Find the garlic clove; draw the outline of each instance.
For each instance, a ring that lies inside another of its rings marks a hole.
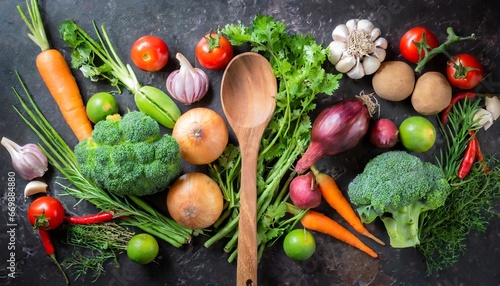
[[[374,73],[378,70],[381,65],[381,61],[378,58],[374,57],[368,56],[364,58],[362,63],[365,74],[366,75],[370,75]]]
[[[348,36],[349,36],[349,32],[345,24],[339,24],[332,32],[332,37],[334,41],[347,42]]]
[[[6,148],[11,156],[12,162],[13,167],[22,178],[26,180],[31,180],[38,177],[42,177],[48,169],[48,160],[38,145],[30,143],[22,146],[19,145],[13,141],[5,137],[3,137],[0,143]]]
[[[388,43],[386,39],[382,37],[378,37],[374,42],[375,47],[380,48],[385,50],[386,48],[387,50],[388,44]]]
[[[362,64],[361,64],[359,60],[357,60],[355,65],[351,70],[347,72],[347,76],[353,79],[358,79],[362,78],[365,74],[365,71]]]
[[[493,116],[490,112],[483,108],[480,108],[476,113],[473,118],[473,121],[476,121],[478,126],[484,128],[484,130],[487,130],[493,123]]]
[[[372,55],[373,56],[377,58],[380,62],[383,62],[385,60],[386,54],[386,50],[381,48],[380,48],[377,47]]]
[[[335,66],[338,72],[345,73],[346,73],[352,69],[356,64],[356,60],[354,57],[350,56],[347,56],[339,60]]]
[[[370,33],[370,37],[371,41],[376,41],[381,35],[381,30],[379,28],[375,28],[373,29],[372,29]]]
[[[330,43],[329,48],[328,58],[332,64],[336,65],[343,55],[348,45],[344,42],[338,41],[334,41]]]
[[[24,192],[24,196],[27,197],[40,193],[47,193],[47,189],[48,185],[46,183],[39,181],[30,181],[25,187]]]
[[[490,112],[492,115],[493,120],[497,120],[500,115],[500,99],[496,96],[492,96],[494,97],[486,97],[485,100],[485,106],[486,110]]]
[[[346,22],[346,26],[349,34],[350,34],[357,29],[357,24],[359,20],[357,19],[351,19]]]
[[[372,22],[366,19],[361,19],[363,20],[359,20],[357,24],[357,29],[360,29],[366,31],[367,33],[371,33],[371,32],[375,27]]]

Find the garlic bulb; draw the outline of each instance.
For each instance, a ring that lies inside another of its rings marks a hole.
[[[7,149],[11,156],[13,168],[17,171],[22,178],[26,180],[30,180],[37,177],[42,177],[48,169],[48,161],[47,157],[43,154],[42,150],[35,144],[30,143],[23,146],[19,146],[18,144],[7,138],[3,137],[0,143]]]
[[[369,20],[364,19],[360,20],[356,19],[351,19],[344,24],[340,24],[333,30],[332,35],[333,40],[329,45],[329,51],[328,58],[331,63],[335,65],[336,70],[342,73],[346,73],[351,79],[359,79],[366,75],[374,74],[378,69],[382,61],[384,61],[388,44],[386,39],[380,36],[381,32],[379,28],[375,27]]]
[[[204,97],[208,90],[209,82],[208,77],[204,71],[198,68],[193,68],[189,62],[181,53],[177,53],[176,56],[180,63],[180,69],[172,72],[167,78],[166,85],[167,90],[173,98],[183,103],[188,105],[200,100]]]

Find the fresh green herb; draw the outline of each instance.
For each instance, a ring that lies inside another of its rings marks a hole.
[[[106,79],[114,86],[118,88],[121,84],[133,93],[137,92],[141,86],[134,72],[130,66],[123,63],[112,45],[105,29],[102,26],[102,32],[105,40],[108,45],[106,46],[94,22],[93,25],[98,37],[99,41],[98,43],[84,31],[72,20],[67,20],[60,25],[59,30],[62,37],[66,44],[73,48],[71,55],[71,67],[80,69],[83,75],[87,77],[93,81],[97,81],[101,79]]]
[[[75,247],[71,258],[66,259],[62,264],[66,269],[73,269],[77,279],[82,275],[93,273],[93,281],[95,281],[104,273],[104,263],[109,260],[112,260],[114,264],[118,266],[117,254],[126,251],[129,240],[134,236],[134,232],[114,222],[82,225],[77,225],[71,224],[67,225],[67,237],[66,242]],[[81,252],[86,252],[84,256]]]
[[[21,104],[23,109],[27,115],[24,115],[18,108],[14,107],[17,113],[23,120],[35,133],[41,141],[40,147],[48,159],[50,164],[56,168],[74,187],[64,185],[58,182],[57,184],[63,187],[68,195],[71,195],[81,200],[87,201],[104,211],[114,211],[117,217],[126,216],[120,220],[122,224],[137,227],[167,242],[176,247],[180,247],[191,240],[192,231],[179,225],[175,221],[156,210],[143,200],[136,196],[131,195],[122,197],[109,193],[98,187],[92,182],[83,176],[79,167],[74,153],[64,140],[47,120],[33,99],[19,74],[17,73],[18,78],[26,95],[27,101],[13,88],[14,92]]]
[[[477,131],[479,127],[473,119],[474,114],[478,109],[479,100],[466,100],[455,105],[449,115],[449,122],[445,125],[440,125],[440,129],[445,139],[446,145],[438,160],[438,164],[443,169],[451,187],[451,191],[442,207],[426,212],[420,228],[420,244],[416,247],[424,256],[427,268],[427,275],[449,267],[456,263],[466,250],[466,238],[473,231],[485,231],[487,225],[491,218],[498,215],[494,210],[500,196],[500,169],[499,160],[493,157],[486,160],[490,171],[486,173],[481,162],[476,162],[467,177],[463,180],[457,177],[457,171],[459,167],[465,150],[470,138],[469,134],[473,130]]]
[[[264,133],[258,158],[257,187],[258,193],[257,208],[259,251],[259,258],[266,247],[273,244],[282,234],[290,230],[300,218],[300,214],[287,219],[285,203],[288,197],[288,185],[294,175],[291,167],[297,159],[306,149],[310,140],[311,121],[309,114],[316,106],[315,101],[317,95],[322,93],[330,95],[338,88],[341,75],[334,75],[326,72],[322,66],[326,58],[327,50],[317,43],[311,35],[289,34],[286,25],[282,22],[276,21],[270,16],[257,15],[250,28],[241,24],[227,24],[221,32],[227,35],[233,45],[251,44],[252,51],[261,53],[268,59],[279,82],[278,92],[276,96],[277,103],[274,115]],[[209,247],[224,237],[231,238],[223,250],[231,254],[228,260],[233,261],[236,256],[237,226],[239,211],[238,207],[241,159],[238,147],[229,145],[219,160],[208,167],[212,175],[222,188],[227,203],[226,211],[215,225],[218,231],[204,245]]]

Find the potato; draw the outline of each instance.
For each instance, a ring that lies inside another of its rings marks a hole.
[[[376,94],[383,99],[391,101],[401,101],[409,97],[414,89],[415,81],[415,75],[413,70],[407,63],[400,61],[387,61],[382,63],[380,67],[374,75],[372,79],[372,85]]]
[[[418,78],[411,98],[411,102],[415,110],[422,115],[433,115],[438,113],[448,106],[452,97],[452,88],[444,75],[438,72],[426,72]]]

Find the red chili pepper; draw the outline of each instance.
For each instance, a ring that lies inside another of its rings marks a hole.
[[[115,217],[113,212],[101,212],[101,213],[89,215],[74,217],[76,216],[65,216],[64,221],[73,224],[90,224],[104,222],[109,221],[115,218]]]
[[[55,248],[50,238],[49,233],[48,231],[42,228],[39,228],[39,233],[42,244],[46,253],[55,263],[57,265],[63,276],[67,286],[69,283],[69,281],[65,273],[57,260],[57,259],[55,255]]]
[[[54,255],[55,257],[55,249],[51,241],[48,231],[42,228],[38,228],[41,241],[47,255],[48,255],[52,258]]]
[[[470,171],[471,169],[477,154],[477,140],[474,140],[475,137],[474,133],[472,131],[470,135],[474,137],[470,139],[464,155],[464,157],[462,161],[458,170],[457,176],[461,179],[464,179]]]
[[[474,136],[473,140],[477,141],[476,142],[475,144],[477,145],[476,155],[476,159],[482,164],[484,173],[488,173],[489,172],[489,168],[486,163],[484,159],[483,153],[482,152],[480,148],[479,142],[476,136]]]
[[[449,105],[440,113],[440,120],[442,124],[446,124],[448,116],[454,105],[458,102],[467,98],[471,99],[475,97],[477,93],[470,91],[462,91],[453,96],[451,100]]]

